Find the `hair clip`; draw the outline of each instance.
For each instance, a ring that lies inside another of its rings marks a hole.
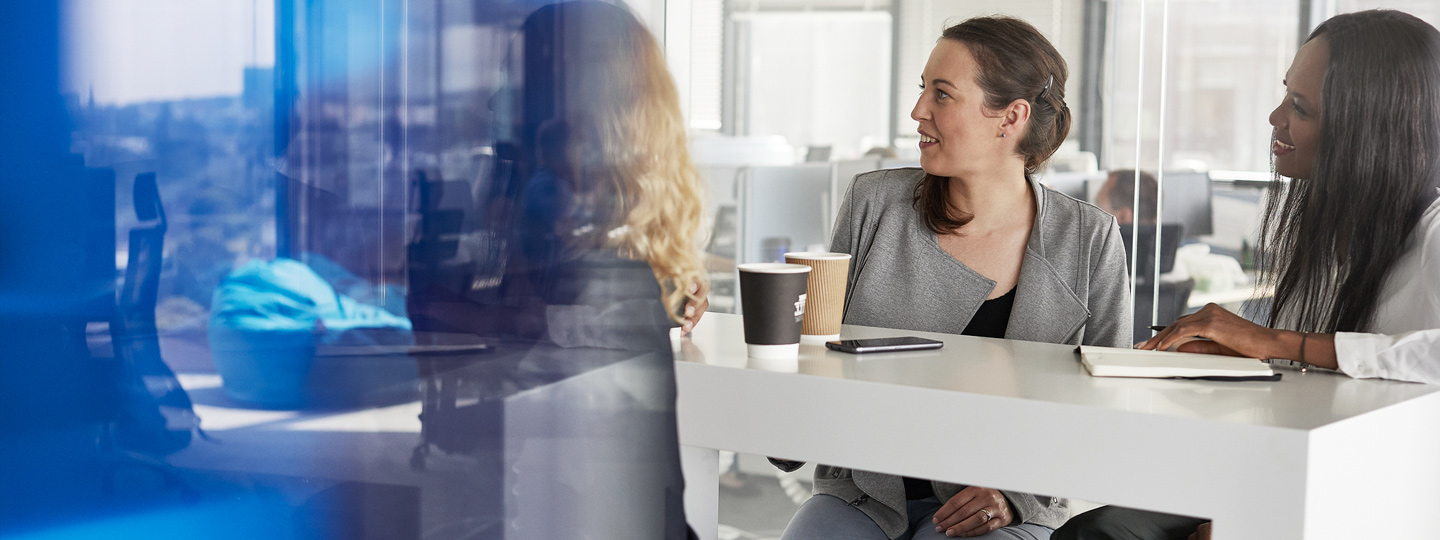
[[[1052,73],[1047,80],[1047,82],[1042,90],[1037,95],[1035,99],[1038,100],[1042,98],[1050,88],[1052,86],[1054,78]]]

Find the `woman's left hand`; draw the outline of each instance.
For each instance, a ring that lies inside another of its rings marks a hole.
[[[1251,322],[1211,302],[1193,314],[1182,316],[1151,339],[1139,344],[1134,348],[1148,350],[1170,350],[1175,347],[1178,351],[1242,356],[1262,359],[1272,357],[1268,354],[1278,339],[1278,331]],[[1206,338],[1211,341],[1195,341]]]
[[[708,298],[708,287],[703,287],[698,283],[692,283],[689,288],[689,293],[699,299],[697,300],[687,300],[684,307],[683,315],[684,319],[681,325],[682,333],[686,334],[690,333],[708,308],[709,303]]]
[[[1211,536],[1211,522],[1205,522],[1199,526],[1197,530],[1188,537],[1188,540],[1210,540]]]
[[[999,490],[970,486],[963,489],[943,504],[936,512],[932,521],[936,526],[936,532],[943,532],[950,537],[978,536],[1010,524],[1014,517],[1008,502]]]

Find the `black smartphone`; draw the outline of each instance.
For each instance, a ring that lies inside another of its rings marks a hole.
[[[929,339],[911,336],[832,341],[826,343],[827,348],[834,350],[855,354],[932,349],[937,349],[943,347],[943,342]]]

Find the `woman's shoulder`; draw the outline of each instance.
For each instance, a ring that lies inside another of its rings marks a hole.
[[[1058,232],[1079,230],[1083,233],[1103,235],[1108,232],[1114,220],[1112,215],[1093,204],[1070,196],[1037,183],[1042,192],[1041,198],[1044,206],[1043,225],[1047,232]]]
[[[1408,241],[1407,250],[1419,252],[1422,264],[1431,268],[1431,275],[1440,274],[1440,190],[1437,190],[1437,197],[1422,214]]]
[[[856,199],[873,200],[886,202],[901,201],[910,204],[916,185],[924,178],[924,171],[919,168],[898,168],[870,171],[856,175],[850,187],[850,196]]]
[[[1425,236],[1427,243],[1435,242],[1440,243],[1440,188],[1437,188],[1435,195],[1436,198],[1432,200],[1430,205],[1423,211],[1420,219],[1417,224],[1416,229],[1420,234]]]

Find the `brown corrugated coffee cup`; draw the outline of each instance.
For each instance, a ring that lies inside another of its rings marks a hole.
[[[843,315],[849,266],[852,258],[850,254],[825,252],[791,252],[785,254],[786,263],[800,264],[812,267],[807,287],[807,306],[802,324],[802,339],[808,342],[838,339]]]

